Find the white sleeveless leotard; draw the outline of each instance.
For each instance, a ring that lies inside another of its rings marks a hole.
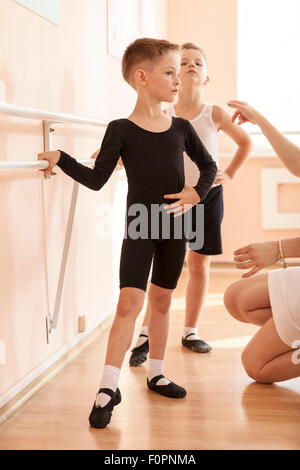
[[[219,164],[219,143],[218,132],[214,124],[212,117],[213,105],[205,104],[200,114],[194,119],[190,121],[203,143],[218,167]],[[190,186],[195,186],[199,178],[199,169],[186,153],[184,153],[184,158],[185,180],[186,184]],[[168,110],[168,116],[176,116],[174,106],[171,106]]]

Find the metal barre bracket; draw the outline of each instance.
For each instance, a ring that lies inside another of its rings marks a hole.
[[[44,152],[51,151],[53,147],[53,144],[52,133],[55,132],[55,128],[53,126],[54,122],[48,121],[43,120],[43,124],[44,144]],[[56,174],[52,172],[50,175],[45,173],[44,176],[45,179],[50,179]]]
[[[67,260],[71,238],[72,231],[75,211],[76,207],[79,183],[74,181],[71,200],[68,218],[63,251],[60,268],[59,278],[58,280],[53,316],[49,315],[46,316],[47,342],[49,342],[49,336],[54,328],[56,330],[58,319],[63,287]],[[43,120],[44,142],[44,152],[53,150],[53,144],[52,133],[56,130],[53,126],[54,122]],[[55,173],[50,174],[52,175],[45,175],[45,179],[50,179]]]
[[[56,329],[59,313],[61,301],[67,261],[73,226],[74,217],[76,206],[78,193],[79,183],[74,181],[71,200],[68,218],[63,251],[58,282],[54,307],[53,316],[47,320],[48,324],[48,330],[51,334],[52,329]]]

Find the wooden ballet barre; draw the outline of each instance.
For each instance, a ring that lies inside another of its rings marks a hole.
[[[0,114],[3,114],[25,118],[35,119],[43,121],[44,152],[53,150],[53,144],[52,135],[55,130],[53,126],[57,123],[71,123],[96,126],[105,128],[109,122],[63,113],[55,113],[42,110],[18,106],[1,102],[0,105]],[[77,200],[79,183],[74,180],[65,237],[64,244],[57,287],[54,307],[52,316],[48,311],[46,315],[47,341],[49,343],[49,336],[52,330],[56,328],[58,320],[67,261],[73,225],[75,211]],[[39,170],[48,168],[49,164],[47,161],[41,161],[37,160],[28,162],[0,162],[0,171],[11,170]],[[95,165],[95,159],[88,159],[79,161],[79,163],[89,166]],[[46,181],[50,176],[45,175]]]
[[[5,170],[37,170],[46,169],[49,165],[50,164],[46,161],[20,162],[1,162],[0,160],[0,171]]]
[[[48,161],[36,160],[38,161],[22,162],[1,162],[0,160],[0,171],[1,171],[10,170],[8,171],[17,170],[39,170],[46,169],[49,165]],[[78,161],[78,162],[84,165],[89,166],[93,165],[95,163],[95,159],[86,159],[88,160],[84,160]]]
[[[40,120],[47,121],[54,123],[75,123],[80,124],[106,127],[108,123],[105,121],[88,118],[69,114],[63,113],[56,113],[38,109],[23,107],[5,103],[0,101],[0,114],[4,114],[14,116]]]

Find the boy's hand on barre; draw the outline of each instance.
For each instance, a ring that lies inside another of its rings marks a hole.
[[[232,117],[232,122],[234,122],[238,117],[238,121],[237,123],[238,125],[242,124],[246,122],[250,122],[253,124],[257,124],[257,119],[260,115],[260,113],[246,102],[236,100],[232,100],[227,103],[229,107],[236,108],[237,110]]]
[[[49,164],[48,168],[40,170],[38,171],[41,171],[45,173],[47,175],[51,175],[52,173],[53,168],[55,167],[59,160],[61,155],[61,152],[59,151],[46,151],[48,152],[39,153],[38,156],[38,160],[45,160],[49,162]]]
[[[183,190],[180,193],[164,195],[164,198],[169,199],[177,199],[179,200],[169,205],[164,206],[164,209],[169,213],[174,213],[174,217],[178,217],[178,216],[182,215],[189,210],[195,205],[201,201],[200,197],[196,190],[193,187],[185,185]]]
[[[275,264],[279,258],[279,245],[277,241],[266,242],[254,243],[246,246],[239,249],[234,252],[234,260],[238,269],[247,269],[252,268],[250,272],[245,273],[242,277],[246,278],[252,276],[265,267]]]

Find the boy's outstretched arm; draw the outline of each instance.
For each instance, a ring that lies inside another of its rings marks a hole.
[[[231,162],[225,170],[225,172],[229,177],[230,179],[233,178],[245,162],[252,148],[252,142],[250,138],[247,133],[243,129],[233,122],[231,117],[229,113],[219,106],[214,106],[213,111],[213,119],[215,124],[217,128],[222,130],[226,134],[236,143],[238,147],[233,157]],[[226,179],[222,178],[215,183],[218,184],[226,182]]]
[[[123,162],[121,157],[120,157],[117,164],[117,169],[120,169],[124,167]],[[90,158],[92,159],[96,159],[100,151],[100,149],[96,149],[98,150],[92,154]]]
[[[100,190],[107,181],[113,172],[118,162],[123,146],[123,141],[117,129],[115,122],[109,123],[105,133],[99,153],[95,161],[95,165],[93,169],[89,168],[84,165],[79,163],[73,158],[63,151],[54,151],[41,153],[37,156],[39,160],[47,160],[49,163],[49,167],[43,172],[50,174],[55,165],[58,165],[65,173],[78,182],[93,190]]]

